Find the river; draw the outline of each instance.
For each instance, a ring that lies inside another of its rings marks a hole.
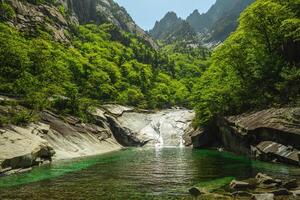
[[[221,152],[210,150],[195,150],[187,148],[138,148],[136,149],[128,149],[97,156],[83,158],[64,161],[57,161],[48,166],[36,167],[30,173],[9,176],[0,178],[0,199],[36,199],[40,200],[47,199],[115,199],[192,199],[188,193],[188,189],[193,185],[200,182],[213,181],[217,183],[220,178],[231,177],[242,179],[253,176],[258,172],[263,172],[272,175],[287,177],[294,177],[299,178],[299,169],[286,166],[255,161],[226,152]]]

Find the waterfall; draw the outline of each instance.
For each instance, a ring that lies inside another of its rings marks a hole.
[[[137,138],[147,141],[152,141],[147,144],[158,148],[167,147],[184,147],[183,135],[185,131],[192,121],[194,117],[194,112],[184,109],[167,109],[169,110],[164,110],[154,113],[149,114],[145,113],[125,113],[119,119],[122,125],[128,128],[137,133]]]

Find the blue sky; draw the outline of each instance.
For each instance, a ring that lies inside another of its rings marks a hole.
[[[159,20],[169,11],[173,11],[177,13],[181,18],[185,18],[196,9],[198,9],[200,13],[206,12],[210,7],[210,6],[214,4],[216,0],[115,0],[118,4],[126,8],[128,12],[138,25],[142,27],[143,29],[148,30],[152,28],[157,20]]]

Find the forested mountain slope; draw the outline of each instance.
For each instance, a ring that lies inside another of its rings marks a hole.
[[[22,123],[32,119],[35,111],[48,109],[65,114],[72,114],[85,118],[85,113],[90,106],[106,102],[111,102],[145,108],[163,108],[175,105],[189,106],[189,96],[193,85],[185,81],[184,77],[191,78],[199,75],[206,68],[205,60],[207,56],[205,50],[195,59],[191,57],[187,63],[183,62],[177,64],[176,58],[169,57],[163,51],[158,52],[145,37],[128,29],[124,25],[114,22],[113,18],[109,17],[103,22],[97,21],[98,15],[81,19],[79,15],[84,16],[84,6],[71,1],[47,1],[28,1],[6,0],[0,4],[0,60],[0,93],[11,96],[20,97],[20,102],[15,105],[9,105],[13,109],[3,111],[4,115],[1,115],[1,124],[14,123]],[[126,11],[116,6],[111,11],[113,16],[120,15]],[[76,7],[83,9],[79,11],[69,11],[71,3]],[[107,10],[99,11],[102,15],[107,15]],[[182,69],[186,70],[188,74],[182,74]],[[181,53],[178,55],[187,55],[187,53]],[[126,18],[120,17],[127,23]],[[100,2],[106,4],[106,0]],[[97,9],[101,8],[96,4]],[[97,1],[93,1],[92,5]]]
[[[300,103],[300,41],[300,0],[285,1],[277,0],[257,0],[240,15],[238,29],[228,39],[213,52],[210,66],[200,78],[194,91],[194,101],[198,115],[197,119],[200,124],[206,124],[217,117],[232,114],[239,114],[246,111],[253,110],[257,110],[269,107],[276,107],[293,105],[298,107]]]

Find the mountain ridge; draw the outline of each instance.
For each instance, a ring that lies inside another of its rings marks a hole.
[[[188,23],[195,33],[196,34],[189,34],[190,38],[185,37],[184,40],[193,40],[200,43],[214,43],[216,44],[223,41],[236,29],[237,25],[237,21],[239,16],[241,12],[249,6],[255,0],[217,0],[215,4],[205,13],[200,14],[196,8],[186,19],[181,19],[181,24],[184,22]],[[179,23],[174,20],[173,22],[169,19],[169,23],[173,25],[170,30],[163,24],[166,19],[167,15],[165,15],[161,20],[156,22],[155,26],[148,33],[156,40],[161,40],[168,43],[171,42],[167,39],[169,38],[168,34],[172,33],[172,37],[176,37],[176,31],[179,28],[175,25]],[[154,33],[159,33],[158,32],[162,35],[165,37],[159,37]],[[182,36],[178,36],[177,40],[182,40]]]

